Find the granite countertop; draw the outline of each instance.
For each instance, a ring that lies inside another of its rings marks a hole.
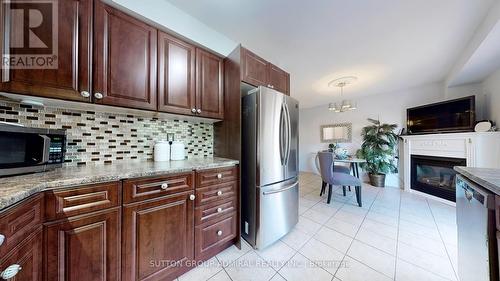
[[[453,168],[459,173],[481,186],[496,194],[496,195],[500,195],[500,169],[484,168],[477,168],[457,166]]]
[[[18,202],[31,195],[47,189],[63,188],[87,184],[107,182],[140,177],[163,175],[190,171],[224,167],[236,165],[239,161],[228,159],[215,157],[211,158],[190,159],[179,161],[157,162],[126,162],[107,165],[64,167],[50,171],[39,173],[0,178],[0,210]]]

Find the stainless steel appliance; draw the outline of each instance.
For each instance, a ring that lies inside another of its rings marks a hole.
[[[64,161],[66,131],[62,130],[35,128],[24,127],[24,126],[0,123],[0,176],[4,176],[44,171],[61,166]]]
[[[457,175],[456,188],[456,203],[457,215],[458,237],[458,267],[459,279],[462,281],[496,281],[498,277],[498,265],[496,249],[494,202],[494,194],[486,190],[475,184],[461,175]]]
[[[299,196],[298,169],[298,102],[292,98],[274,90],[262,86],[249,92],[242,100],[242,158],[241,165],[242,205],[242,237],[258,250],[273,243],[290,231],[298,221],[298,200]]]

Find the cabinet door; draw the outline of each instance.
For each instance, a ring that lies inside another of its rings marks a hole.
[[[46,224],[44,229],[45,233],[45,253],[46,257],[45,274],[45,281],[61,281],[65,280],[94,281],[107,281],[120,280],[120,207],[112,209],[100,211],[87,215],[74,217]]]
[[[92,36],[91,32],[92,0],[67,0],[63,1],[56,1],[58,10],[57,15],[57,69],[0,69],[2,73],[0,87],[1,91],[78,101],[90,101],[89,97],[82,96],[81,92],[90,90],[91,50],[89,46]],[[8,24],[0,26],[2,37],[2,41],[6,44],[0,44],[0,49],[9,42],[7,30],[23,30],[23,27],[19,27],[20,22],[13,21],[5,21],[6,11],[4,10],[0,20]],[[52,31],[47,29],[53,25],[44,23],[40,26],[45,30],[37,30],[37,34],[51,34]],[[20,54],[20,49],[13,49],[7,50],[3,49],[1,54],[11,53],[14,57]],[[42,43],[50,47],[53,37],[47,36]],[[11,8],[15,9],[17,4],[11,3]],[[37,7],[36,3],[31,5]]]
[[[276,66],[272,64],[269,64],[269,86],[274,89],[282,93],[289,95],[289,74],[283,70]]]
[[[195,99],[195,47],[163,32],[159,32],[158,55],[158,110],[171,113],[186,114],[193,114],[192,110],[196,108]]]
[[[156,67],[157,33],[156,29],[97,0],[95,7],[94,46],[95,53],[94,60],[94,102],[101,104],[128,107],[142,109],[156,110],[157,99],[156,82],[157,71]]]
[[[196,49],[196,60],[197,64],[196,71],[197,80],[196,81],[196,101],[198,114],[203,117],[222,119],[224,107],[223,104],[224,95],[223,88],[223,59],[213,54],[201,49]]]
[[[12,278],[7,280],[24,281],[42,281],[42,231],[41,226],[34,232],[20,243],[7,254],[0,259],[0,272],[1,272],[10,267],[20,266],[20,271]]]
[[[138,280],[169,280],[175,278],[187,269],[185,267],[194,257],[194,202],[189,198],[194,192],[190,191],[158,199],[154,199],[126,205],[123,208],[123,256],[122,279],[127,281]]]
[[[255,86],[268,86],[268,79],[269,63],[265,60],[250,51],[246,49],[242,48],[241,51],[241,75],[242,75],[241,79],[245,82]]]

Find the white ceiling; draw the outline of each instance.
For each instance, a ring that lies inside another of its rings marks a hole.
[[[326,87],[329,81],[342,76],[353,75],[358,76],[358,82],[346,89],[344,97],[358,98],[365,95],[390,92],[415,86],[444,80],[459,55],[486,14],[493,0],[369,0],[363,1],[329,0],[167,0],[177,7],[233,40],[242,44],[268,60],[290,72],[292,96],[298,98],[302,107],[313,107],[339,99],[339,90]]]
[[[500,68],[500,22],[495,25],[469,59],[458,74],[450,81],[449,86],[458,86],[466,84],[481,82],[488,77],[494,72]]]

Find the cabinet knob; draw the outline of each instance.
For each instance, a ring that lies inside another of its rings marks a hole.
[[[5,270],[0,273],[0,278],[7,280],[12,278],[16,276],[22,269],[22,267],[21,266],[17,264],[13,264],[13,265],[8,266]]]
[[[168,188],[168,184],[167,183],[163,183],[162,185],[161,183],[161,189],[166,190]]]
[[[219,190],[217,193],[217,196],[221,196],[223,193],[223,192]]]
[[[4,243],[5,239],[5,235],[1,234],[0,235],[0,246]]]
[[[217,232],[217,236],[222,236],[223,232],[220,230],[218,231]]]
[[[220,173],[218,173],[217,176],[218,179],[222,179],[223,175]]]
[[[189,198],[191,201],[195,200],[196,196],[193,194],[192,193],[189,197]]]
[[[201,114],[202,110],[201,112],[201,109],[197,109],[196,113],[197,112],[199,114]]]
[[[217,212],[219,213],[223,211],[223,209],[221,208],[217,208]]]
[[[197,112],[195,108],[192,108],[191,111],[192,113],[196,113]]]
[[[97,99],[102,99],[103,98],[103,94],[98,92],[96,92],[95,94],[94,92],[94,97]]]
[[[87,98],[91,97],[90,96],[90,93],[87,91],[81,91],[81,93],[80,93],[82,97]]]

